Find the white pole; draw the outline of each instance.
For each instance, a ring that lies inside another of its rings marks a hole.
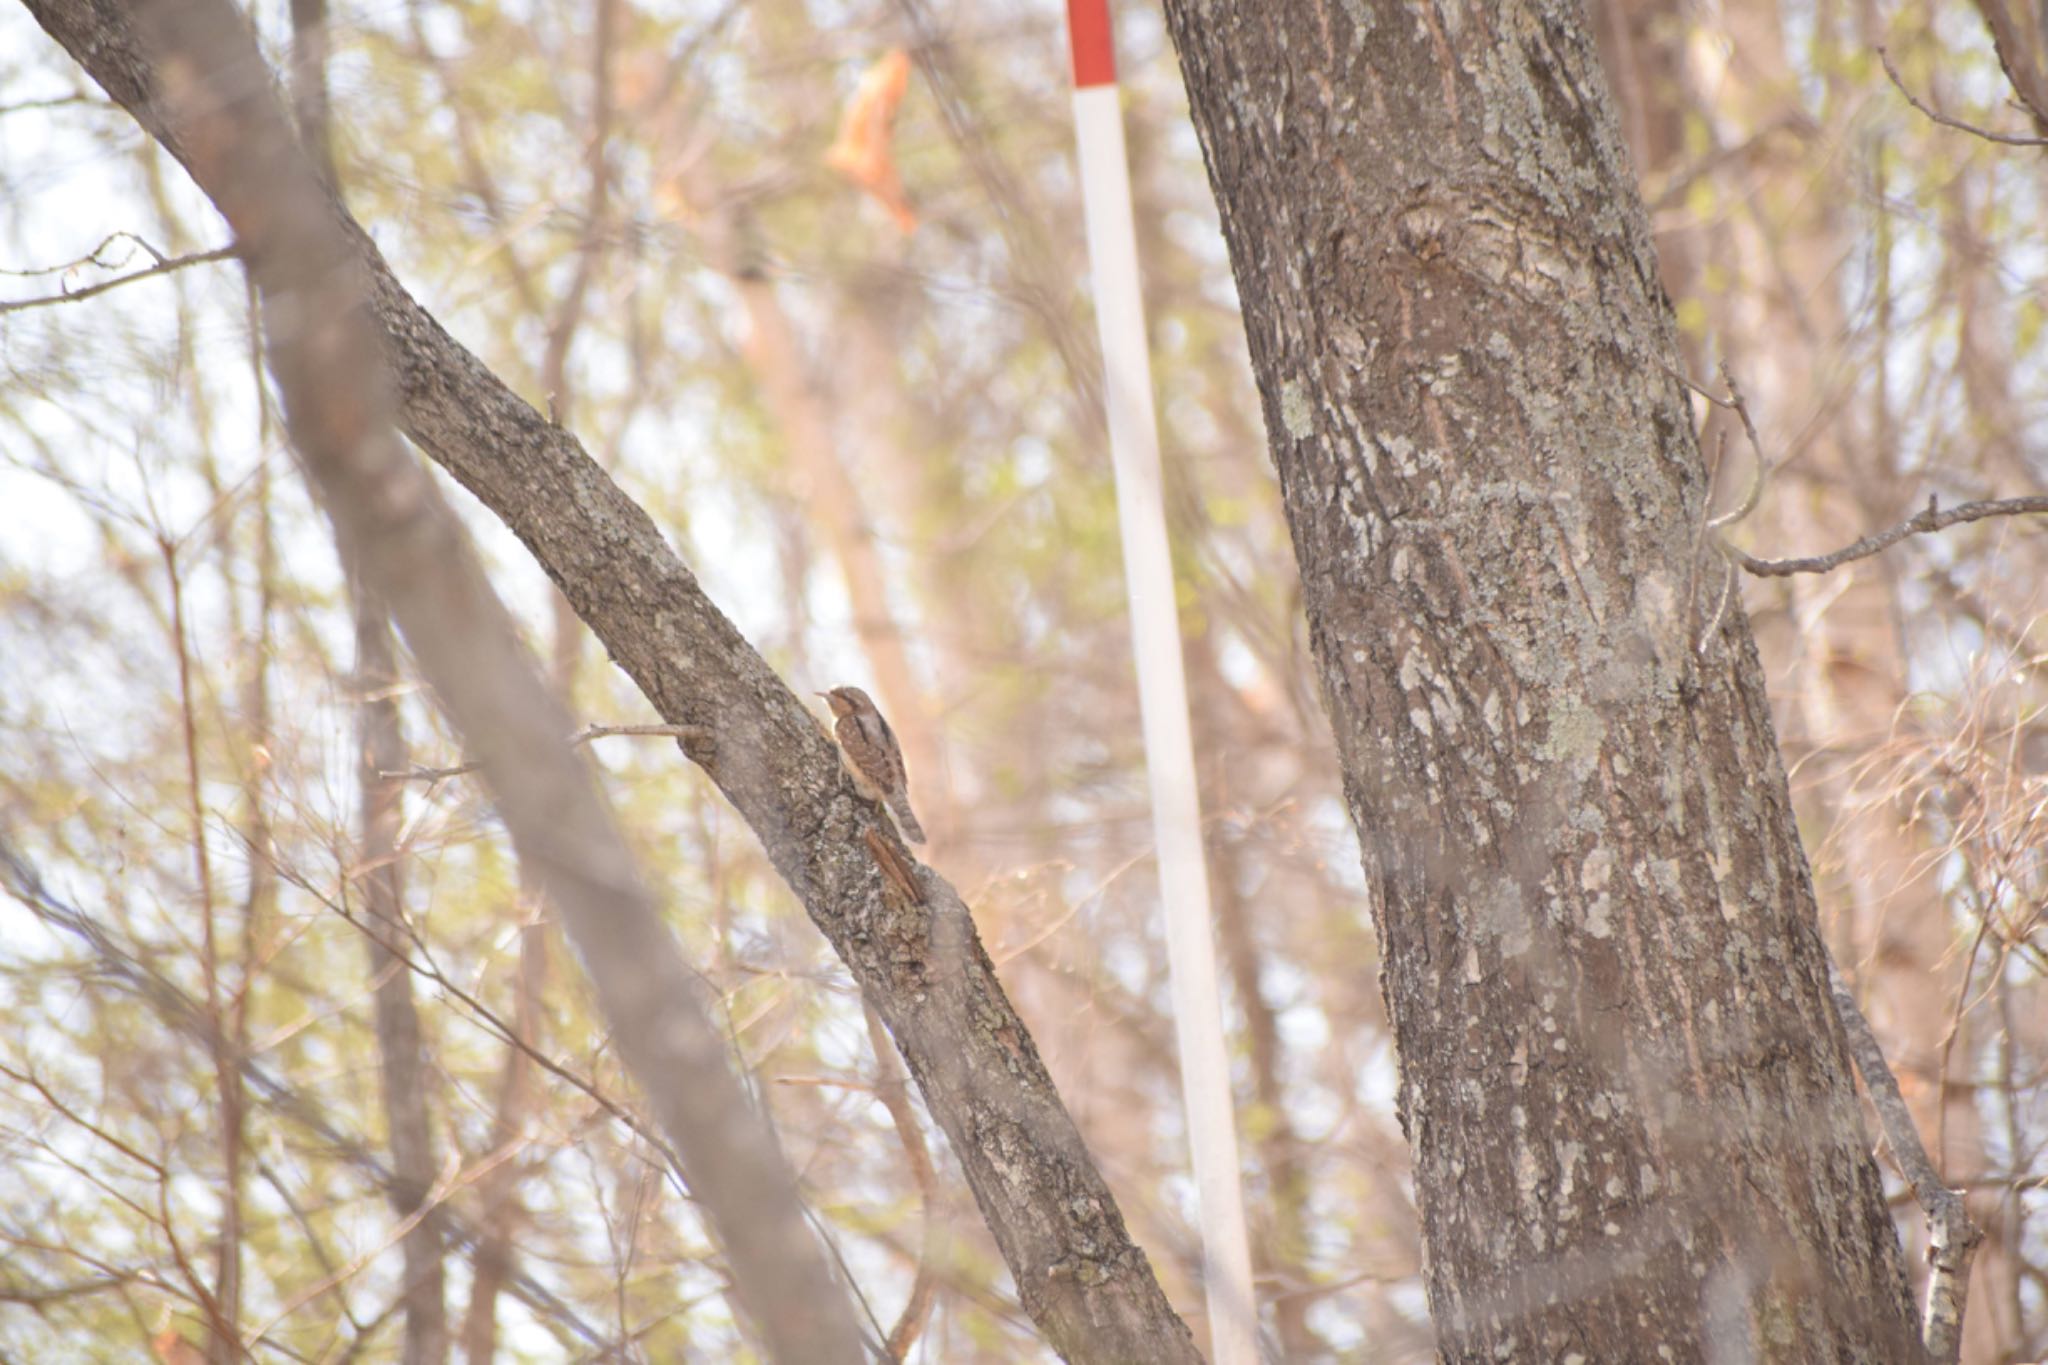
[[[1257,1365],[1256,1316],[1216,960],[1174,582],[1161,488],[1161,470],[1128,170],[1106,0],[1068,0],[1076,85],[1073,98],[1094,298],[1106,374],[1106,400],[1161,888],[1186,1119],[1199,1199],[1212,1360],[1218,1365]]]

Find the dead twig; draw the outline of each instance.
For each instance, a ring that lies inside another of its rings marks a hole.
[[[0,116],[21,112],[36,111],[78,105],[90,105],[107,109],[115,109],[119,107],[108,101],[83,94],[68,95],[26,100],[0,105]]]
[[[1718,368],[1726,389],[1726,397],[1718,396],[1678,370],[1666,368],[1673,378],[1710,403],[1735,414],[1755,454],[1755,474],[1741,503],[1726,513],[1711,515],[1711,506],[1723,466],[1725,440],[1717,451],[1710,477],[1703,523],[1694,547],[1696,560],[1710,532],[1716,548],[1731,567],[1710,626],[1700,637],[1699,649],[1718,627],[1732,587],[1734,566],[1761,577],[1786,577],[1803,573],[1825,573],[1850,562],[1875,555],[1909,536],[1941,530],[1953,525],[1999,516],[2048,513],[2048,495],[1969,502],[1944,510],[1932,494],[1921,513],[1827,555],[1772,560],[1755,557],[1727,543],[1718,532],[1746,518],[1756,508],[1772,468],[1742,391],[1725,360]]]
[[[78,940],[94,955],[98,976],[149,1007],[171,1030],[209,1050],[223,1047],[223,1036],[200,1003],[162,973],[122,947],[97,921],[51,892],[36,869],[0,839],[0,887],[48,927]],[[243,1052],[236,1059],[243,1074],[258,1097],[380,1188],[390,1190],[398,1177],[376,1153],[334,1123],[328,1111],[266,1069],[254,1054]],[[544,1321],[554,1323],[595,1350],[607,1347],[608,1337],[527,1271],[514,1270],[508,1281],[512,1294]],[[444,1206],[438,1213],[452,1246],[474,1253],[483,1238],[454,1208]]]
[[[1694,641],[1694,656],[1704,658],[1708,643],[1718,631],[1734,594],[1736,552],[1720,534],[1720,529],[1745,519],[1757,507],[1771,468],[1743,393],[1725,359],[1718,368],[1727,392],[1725,397],[1717,396],[1680,371],[1666,367],[1669,374],[1711,404],[1736,413],[1755,457],[1751,480],[1739,506],[1717,516],[1712,511],[1725,463],[1726,430],[1718,441],[1701,512],[1701,522],[1695,537],[1692,571],[1688,579],[1686,617],[1690,621],[1697,604],[1700,555],[1710,539],[1721,567],[1722,583],[1708,621]]]
[[[1944,114],[1925,103],[1907,88],[1891,61],[1885,46],[1879,44],[1875,49],[1885,71],[1893,84],[1915,109],[1938,124],[1971,134],[1985,140],[2005,145],[2041,147],[2048,146],[2048,137],[2001,133],[1979,127]]]
[[[1708,528],[1716,530],[1739,522],[1752,513],[1758,504],[1772,467],[1763,449],[1758,431],[1749,411],[1745,397],[1725,359],[1718,367],[1729,397],[1725,400],[1715,400],[1736,414],[1752,448],[1755,460],[1751,482],[1741,503],[1731,511],[1708,519]]]
[[[1990,33],[1999,63],[2011,86],[2015,101],[2027,111],[2037,129],[2048,134],[2048,66],[2044,66],[2036,43],[2004,0],[1972,0]]]
[[[2032,496],[1964,503],[1948,509],[1939,508],[1936,498],[1930,495],[1927,507],[1911,518],[1827,555],[1777,560],[1760,559],[1730,547],[1730,552],[1745,571],[1763,577],[1784,577],[1804,573],[1825,573],[1846,563],[1878,554],[1908,536],[1941,530],[1953,525],[1998,516],[2048,513],[2048,496]]]
[[[616,736],[654,736],[671,737],[683,740],[704,740],[712,733],[706,727],[664,724],[598,725],[592,724],[569,738],[568,742],[572,747],[584,745],[595,739]],[[479,762],[472,761],[449,767],[420,767],[379,773],[382,778],[437,782],[477,771],[480,766]]]
[[[55,295],[0,302],[0,315],[41,307],[82,301],[123,285],[173,272],[191,266],[235,258],[240,255],[240,248],[234,244],[177,257],[164,257],[139,239],[134,238],[156,261],[148,268],[75,290],[67,289]],[[0,274],[22,277],[67,271],[87,264],[106,265],[96,258],[115,238],[109,238],[87,256],[61,266],[29,271],[0,271]],[[132,235],[116,233],[116,237]]]

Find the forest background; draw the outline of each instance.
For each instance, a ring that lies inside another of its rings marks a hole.
[[[656,1147],[583,983],[448,732],[413,682],[393,687],[411,768],[395,856],[367,860],[357,816],[359,674],[343,577],[261,383],[246,285],[212,211],[175,166],[16,9],[0,15],[0,237],[12,302],[0,316],[0,882],[1,1350],[18,1359],[115,1358],[200,1340],[227,1261],[258,1353],[310,1359],[393,1353],[425,1219],[395,1212],[382,1161],[411,1162],[477,1240],[437,1255],[451,1351],[467,1359],[729,1358],[741,1344],[719,1257]],[[336,174],[352,209],[424,304],[524,396],[574,431],[657,521],[747,637],[797,686],[867,683],[902,738],[933,861],[956,884],[1167,1295],[1196,1324],[1202,1299],[1081,237],[1059,16],[989,5],[341,5],[326,24]],[[1733,541],[1767,559],[1832,550],[1922,507],[2042,487],[2045,235],[2039,148],[1986,141],[1911,106],[2028,135],[1978,6],[1832,3],[1615,4],[1591,7],[1695,378],[1738,377],[1773,469]],[[1304,639],[1296,577],[1213,207],[1171,52],[1150,9],[1127,6],[1119,33],[1205,807],[1266,1326],[1290,1359],[1432,1357],[1366,890]],[[1829,575],[1743,579],[1830,940],[1881,1035],[1932,1152],[1983,1226],[1965,1359],[2025,1361],[2048,1351],[2040,1193],[2048,1037],[2038,928],[2048,893],[2048,738],[2039,727],[2043,543],[2029,524],[1994,521],[1918,539]],[[912,1360],[1030,1359],[1045,1349],[929,1123],[846,974],[714,788],[662,736],[602,735],[586,746],[853,1283]],[[467,503],[466,521],[581,725],[658,721],[495,519]],[[402,870],[405,939],[365,949],[362,883],[371,864]],[[426,1062],[394,1106],[382,1047],[405,996]],[[903,102],[877,144],[847,114],[902,50]],[[275,1093],[222,1082],[221,1037],[267,1068]],[[266,4],[254,18],[283,71],[294,17]],[[1741,439],[1728,444],[1728,487],[1752,481]],[[164,986],[198,1004],[200,1024],[166,1015]],[[1910,1249],[1923,1232],[1903,1188],[1895,1204]]]

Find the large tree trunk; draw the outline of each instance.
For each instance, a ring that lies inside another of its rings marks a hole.
[[[1744,384],[1768,454],[1783,463],[1745,532],[1746,544],[1770,556],[1825,551],[1899,518],[1926,492],[1927,469],[1901,469],[1896,432],[1911,413],[1886,377],[1894,345],[1888,220],[1893,193],[1882,178],[1893,155],[1879,145],[1816,168],[1822,149],[1889,134],[1861,126],[1858,102],[1843,88],[1817,98],[1800,80],[1800,65],[1779,0],[1731,0],[1705,21],[1680,0],[1600,0],[1604,54],[1647,198],[1698,172],[1728,211],[1678,215],[1684,226],[1656,238],[1665,282],[1675,297],[1687,292]],[[1968,1059],[1982,1040],[1977,1012],[1952,1013],[1972,956],[1957,949],[1957,911],[1925,813],[1884,783],[1871,781],[1921,729],[1901,711],[1911,693],[1907,652],[1916,591],[1893,558],[1775,582],[1759,595],[1758,650],[1768,676],[1793,680],[1775,703],[1787,764],[1803,774],[1796,803],[1802,827],[1820,850],[1812,860],[1823,927],[1866,995],[1866,1008],[1948,1182],[1962,1187],[1993,1173],[1976,1088],[1939,1081],[1951,1028],[1953,1060]],[[1970,1201],[1989,1238],[1976,1257],[1964,1362],[1998,1362],[2021,1329],[2008,1308],[2016,1269],[2001,1233],[1997,1194],[1986,1191]],[[1686,65],[1696,20],[1715,26],[1740,58],[1706,78]],[[1874,299],[1850,307],[1842,268],[1875,234]],[[1672,136],[1712,87],[1713,143],[1704,151]],[[1673,266],[1674,245],[1685,263],[1710,255],[1725,286],[1704,292]],[[1969,356],[1973,291],[1961,280],[1939,293],[1960,305],[1961,358]],[[1970,221],[1964,179],[1949,191],[1942,215],[1951,232]],[[1998,412],[1996,396],[1968,391],[1976,366],[1961,365],[1971,412]],[[1906,1222],[1909,1265],[1926,1227],[1916,1209]],[[1727,160],[1749,170],[1739,189],[1711,169]],[[1806,55],[1835,85],[1849,78],[1824,56]],[[1853,43],[1856,30],[1840,15],[1831,43]],[[1742,479],[1723,477],[1722,504],[1737,500]],[[1979,253],[1954,249],[1950,269],[1966,270]],[[1876,16],[1863,13],[1865,41],[1883,38]],[[1985,466],[1997,469],[1997,442],[1985,442]]]
[[[1648,229],[1578,0],[1406,7],[1169,0],[1168,13],[1225,225],[1300,566],[1312,639],[1372,890],[1440,1346],[1449,1360],[1912,1360],[1918,1351],[1896,1237],[1885,1210],[1828,989],[1811,888],[1749,634],[1739,607],[1717,618],[1718,574],[1695,560],[1705,482]]]

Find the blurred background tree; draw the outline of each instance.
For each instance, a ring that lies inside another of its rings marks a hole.
[[[435,316],[610,465],[776,667],[798,685],[868,684],[904,742],[915,803],[1169,1295],[1199,1322],[1199,1272],[1143,802],[1144,789],[1074,185],[1059,14],[982,4],[432,4],[336,5],[326,22],[336,175],[354,211]],[[237,267],[208,261],[86,298],[0,313],[0,882],[0,1151],[0,1350],[22,1359],[92,1359],[203,1344],[229,1284],[258,1357],[396,1357],[413,1275],[385,1176],[394,1148],[376,1016],[399,973],[418,1003],[433,1206],[460,1220],[439,1264],[456,1359],[731,1358],[744,1351],[704,1229],[636,1123],[622,1070],[477,787],[458,774],[407,781],[392,854],[366,850],[357,816],[357,707],[390,699],[423,771],[463,761],[408,677],[366,689],[342,577],[270,412]],[[1956,119],[2028,136],[1981,9],[1961,3],[1606,4],[1593,6],[1695,374],[1726,360],[1747,387],[1775,471],[1736,541],[1766,558],[1830,550],[1926,502],[2037,491],[2044,477],[2042,153],[1938,125],[1906,103],[1874,52],[1883,43],[1907,88]],[[1307,658],[1295,576],[1218,229],[1172,56],[1150,8],[1126,7],[1119,32],[1184,615],[1266,1323],[1288,1359],[1431,1359],[1402,1136],[1359,864]],[[2041,1219],[2048,739],[2039,726],[2043,547],[2037,526],[1989,521],[1820,577],[1745,582],[1832,943],[1879,1027],[1938,1157],[1994,1239],[1978,1262],[1966,1360],[2030,1360],[2048,1349]],[[814,1208],[882,1329],[915,1360],[1015,1360],[1044,1354],[974,1208],[839,965],[713,788],[662,739],[594,740],[614,798],[773,1113]],[[223,242],[217,220],[178,170],[18,11],[0,11],[0,256],[15,300],[65,295]],[[654,719],[499,525],[465,502],[497,576],[580,717],[613,725]],[[880,147],[901,188],[846,173],[862,83],[903,90]],[[388,859],[402,859],[406,953],[366,966],[359,922]],[[252,17],[286,71],[294,17],[267,2]],[[238,1039],[273,1084],[222,1075],[220,1038]],[[2008,63],[2040,62],[2042,33],[2023,19]]]

